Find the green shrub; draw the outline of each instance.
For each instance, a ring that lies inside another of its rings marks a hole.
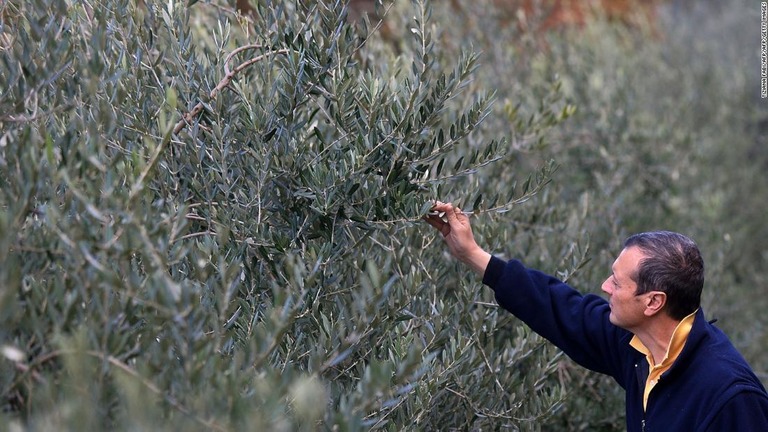
[[[417,1],[409,11],[411,34],[399,59],[386,55],[388,48],[365,41],[369,30],[348,25],[342,5],[319,2],[261,2],[256,20],[238,19],[222,4],[163,2],[39,0],[4,3],[2,67],[1,240],[3,411],[10,420],[34,429],[143,429],[168,427],[207,430],[247,429],[262,430],[391,428],[462,429],[502,425],[530,429],[562,401],[562,388],[549,383],[559,356],[490,302],[491,297],[445,257],[420,219],[435,198],[452,197],[482,215],[507,211],[546,185],[554,166],[545,165],[520,186],[485,195],[473,173],[514,153],[502,136],[471,136],[490,111],[491,93],[467,90],[478,56],[466,52],[453,61],[432,43],[431,9]]]

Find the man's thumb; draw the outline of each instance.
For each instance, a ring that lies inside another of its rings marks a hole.
[[[462,213],[461,209],[458,207],[453,207],[452,205],[452,211],[450,211],[446,212],[446,217],[449,223],[449,225],[453,225],[454,224],[459,223],[459,216],[463,214]]]

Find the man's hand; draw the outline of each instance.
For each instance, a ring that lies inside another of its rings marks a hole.
[[[425,217],[426,221],[441,233],[448,246],[450,251],[453,256],[468,265],[477,273],[481,276],[483,275],[490,259],[491,255],[480,248],[475,241],[471,228],[468,216],[462,213],[458,207],[454,207],[448,203],[436,202],[432,209],[433,212],[444,213],[445,221],[439,215],[430,215]]]

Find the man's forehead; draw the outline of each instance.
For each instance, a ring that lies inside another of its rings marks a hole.
[[[646,257],[646,255],[640,248],[633,246],[629,246],[631,247],[624,248],[614,262],[612,266],[612,271],[616,271],[618,267],[629,267],[633,268],[637,267],[640,261]]]

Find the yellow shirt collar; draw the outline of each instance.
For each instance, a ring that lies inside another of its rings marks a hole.
[[[643,405],[644,409],[646,408],[649,394],[652,389],[657,383],[661,375],[669,369],[678,357],[682,351],[693,324],[697,309],[678,323],[672,335],[671,339],[664,357],[661,361],[654,364],[654,360],[649,349],[644,345],[636,335],[631,339],[630,344],[636,350],[644,354],[649,365],[649,372],[644,391]]]

